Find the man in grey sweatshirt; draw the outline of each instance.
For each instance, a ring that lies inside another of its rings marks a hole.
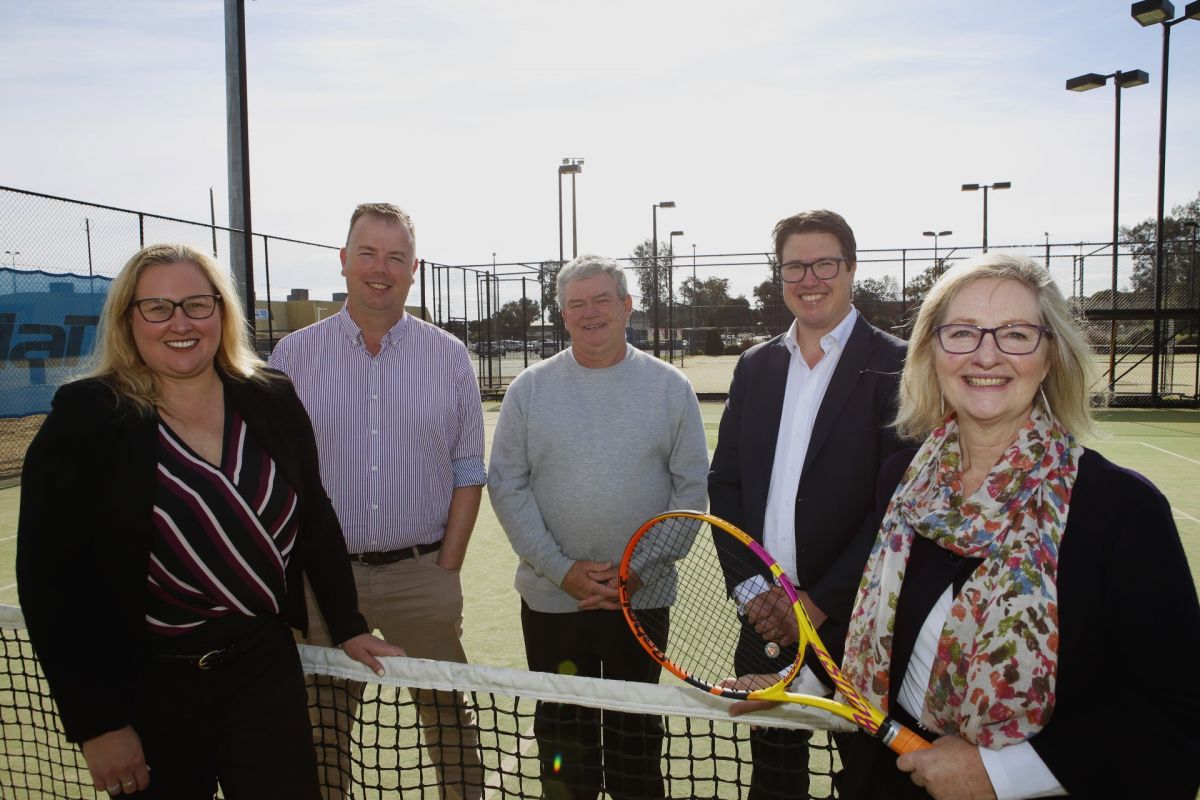
[[[649,518],[668,509],[705,510],[708,457],[702,419],[694,390],[681,371],[628,345],[624,332],[632,307],[624,274],[615,260],[582,255],[564,267],[558,277],[558,294],[572,347],[522,372],[506,391],[490,454],[488,489],[493,508],[520,560],[515,585],[522,598],[521,618],[528,664],[531,670],[654,683],[659,679],[660,667],[643,651],[625,624],[617,599],[617,563],[632,533]],[[600,712],[566,704],[542,703],[535,719],[546,797],[595,798],[602,785],[616,800],[665,797],[661,770],[662,724],[658,717],[604,711],[602,738]]]

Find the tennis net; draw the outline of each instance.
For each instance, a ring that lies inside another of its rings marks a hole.
[[[848,724],[823,712],[792,706],[730,720],[727,701],[688,688],[639,684],[407,658],[386,659],[386,676],[378,677],[337,650],[300,646],[301,657],[311,681],[333,690],[335,709],[311,707],[314,718],[325,721],[318,735],[337,742],[340,755],[327,756],[320,765],[326,796],[374,800],[451,797],[508,798],[568,796],[573,787],[561,785],[563,753],[598,761],[599,743],[589,742],[560,717],[561,729],[550,733],[555,740],[576,743],[545,759],[540,758],[533,725],[539,705],[562,704],[582,709],[574,719],[588,722],[599,711],[605,738],[625,713],[661,719],[665,732],[660,765],[668,798],[741,798],[747,793],[751,769],[748,738],[750,724],[815,730],[809,749],[810,797],[835,797],[829,781],[837,760],[828,730],[848,730]],[[0,607],[0,796],[16,798],[97,798],[79,749],[65,740],[49,690],[37,664],[18,607]],[[479,761],[477,769],[461,769],[457,783],[445,785],[429,754],[446,732],[430,722],[428,705],[446,697],[459,697],[474,714],[473,730],[465,738],[475,756],[441,754],[441,763]],[[356,701],[346,705],[337,693],[350,692]],[[614,766],[606,763],[607,781],[614,781]],[[413,695],[425,705],[423,716]]]

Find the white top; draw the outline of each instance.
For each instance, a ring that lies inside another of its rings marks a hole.
[[[830,333],[821,337],[820,344],[824,354],[815,367],[810,368],[804,359],[796,338],[796,322],[792,324],[783,340],[791,354],[770,482],[763,533],[763,546],[777,561],[794,584],[798,582],[796,559],[795,521],[797,492],[817,412],[820,407],[834,371],[858,317],[857,311],[852,307],[844,318]]]
[[[994,750],[983,747],[978,748],[989,778],[998,800],[1008,800],[1066,795],[1067,793],[1028,741]],[[921,719],[932,670],[943,625],[950,612],[953,600],[953,587],[947,587],[928,615],[914,644],[912,655],[898,695],[899,704],[917,719]]]

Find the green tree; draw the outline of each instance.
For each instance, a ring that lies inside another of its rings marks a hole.
[[[654,247],[648,238],[634,248],[631,258],[637,277],[639,306],[647,313],[648,324],[652,316],[654,304]],[[657,265],[660,309],[659,314],[660,327],[667,325],[666,315],[671,286],[670,282],[671,272],[669,268],[671,260],[670,248],[660,241],[657,248],[658,258]]]
[[[493,316],[493,335],[498,339],[522,339],[526,337],[530,325],[538,321],[539,307],[537,302],[529,298],[522,298],[505,303]]]
[[[1164,258],[1162,297],[1164,308],[1174,308],[1195,306],[1200,289],[1197,285],[1197,270],[1200,266],[1197,262],[1200,256],[1195,253],[1195,240],[1197,228],[1200,223],[1200,192],[1197,197],[1187,203],[1175,206],[1164,220],[1163,250]],[[1130,282],[1135,294],[1140,296],[1135,302],[1146,307],[1152,306],[1153,300],[1156,253],[1155,241],[1156,223],[1155,219],[1148,219],[1133,226],[1121,228],[1121,236],[1133,258],[1133,268]]]
[[[908,310],[908,319],[904,321],[906,327],[910,325],[916,314],[917,310],[941,273],[941,271],[932,265],[910,280],[907,285],[905,298]]]
[[[753,289],[755,304],[754,322],[763,326],[768,331],[777,333],[783,330],[790,324],[793,317],[784,300],[783,291],[783,284],[779,277],[774,254],[769,254],[767,258],[769,277]]]
[[[539,277],[541,285],[541,304],[547,315],[547,322],[561,329],[562,324],[561,310],[557,296],[557,276],[565,263],[555,260],[542,262],[539,265]]]
[[[888,275],[881,278],[868,278],[856,280],[853,285],[853,303],[868,321],[877,327],[893,333],[902,326],[899,282],[892,276]]]
[[[716,320],[719,315],[719,309],[731,301],[729,294],[729,279],[713,277],[705,279],[686,278],[680,288],[679,295],[680,300],[676,305],[677,320],[682,306],[687,308],[682,317],[691,327],[708,327],[720,324]],[[695,312],[693,325],[691,311]]]

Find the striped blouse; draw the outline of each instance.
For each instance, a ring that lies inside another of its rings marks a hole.
[[[240,415],[227,401],[221,461],[219,469],[196,454],[160,419],[158,427],[159,456],[153,522],[155,533],[151,546],[148,580],[147,628],[153,635],[171,637],[185,635],[209,620],[236,615],[254,617],[280,615],[286,599],[285,569],[298,534],[297,494],[276,467],[273,458],[257,444]]]

